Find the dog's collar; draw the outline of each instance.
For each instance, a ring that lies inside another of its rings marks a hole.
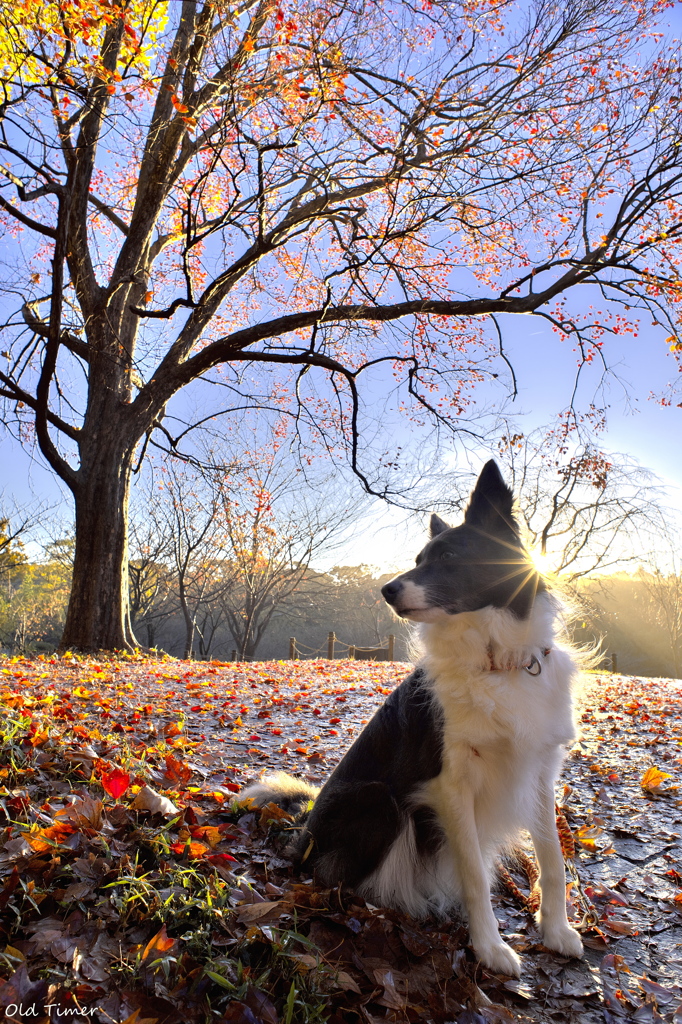
[[[524,670],[533,676],[539,675],[542,670],[542,664],[536,655],[532,655],[529,661],[519,666],[513,666]],[[488,647],[488,655],[489,663],[488,668],[490,672],[508,671],[511,666],[499,666],[495,664],[494,651],[491,643]],[[543,660],[547,658],[551,651],[551,647],[546,647],[541,650]]]

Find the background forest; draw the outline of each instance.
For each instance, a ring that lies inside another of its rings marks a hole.
[[[380,594],[382,585],[410,564],[422,541],[426,510],[434,509],[456,524],[469,494],[471,477],[443,466],[424,475],[411,508],[399,512],[413,527],[415,550],[396,545],[393,564],[345,564],[360,535],[376,531],[376,509],[366,497],[357,498],[340,476],[328,477],[314,467],[301,479],[286,451],[277,443],[252,455],[250,466],[244,451],[232,465],[214,448],[210,465],[197,457],[191,464],[169,458],[159,462],[139,481],[134,494],[129,565],[130,626],[140,646],[178,657],[227,660],[289,659],[293,637],[297,658],[327,657],[329,632],[335,633],[334,657],[347,657],[349,647],[384,648],[393,634],[395,660],[410,659],[411,629],[394,617]],[[650,474],[622,456],[608,457],[587,447],[558,459],[550,434],[505,435],[496,455],[520,499],[517,513],[536,561],[568,601],[572,639],[582,645],[600,645],[603,665],[630,674],[679,677],[682,673],[682,580],[675,548],[674,518]],[[54,511],[18,509],[0,519],[0,647],[11,653],[54,651],[60,643],[70,591],[74,542],[68,531],[47,541],[44,523],[54,519]]]
[[[269,621],[252,655],[261,660],[289,658],[290,637],[295,636],[299,657],[327,657],[328,631],[336,633],[335,655],[346,658],[348,645],[385,647],[389,634],[396,635],[395,660],[409,659],[410,628],[395,620],[379,591],[394,573],[379,574],[370,566],[339,566],[322,573],[309,567],[279,601],[275,595],[267,606]],[[571,597],[580,603],[572,632],[580,644],[601,639],[605,665],[611,667],[612,653],[616,653],[618,670],[634,675],[680,677],[682,666],[682,577],[674,574],[664,575],[643,571],[582,579],[572,590]],[[43,560],[31,561],[15,554],[3,557],[0,602],[0,643],[9,653],[54,651],[60,639],[69,594],[71,541],[64,541],[46,548]],[[185,655],[185,624],[179,596],[179,574],[171,565],[161,562],[143,567],[132,562],[133,580],[143,577],[144,595],[133,625],[140,642],[179,657]],[[193,658],[230,660],[239,642],[230,626],[223,594],[210,593],[202,596],[200,582],[194,580],[189,593],[196,614]],[[133,581],[131,601],[134,607],[140,595]]]

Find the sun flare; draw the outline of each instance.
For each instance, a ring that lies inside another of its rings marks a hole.
[[[543,575],[548,575],[553,572],[553,568],[550,557],[545,553],[543,554],[539,548],[530,552],[531,559],[536,570]]]

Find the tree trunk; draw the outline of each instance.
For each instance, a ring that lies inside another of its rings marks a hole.
[[[78,482],[74,489],[76,534],[72,587],[60,650],[72,649],[84,652],[131,649],[137,645],[129,620],[128,563],[128,541],[127,528],[130,473],[134,445],[124,446],[115,419],[99,432],[99,438],[89,446],[90,457],[83,452]]]
[[[193,655],[193,645],[195,626],[194,616],[190,612],[183,580],[181,576],[179,588],[179,600],[185,625],[185,638],[183,655],[183,659],[187,660],[191,660]]]

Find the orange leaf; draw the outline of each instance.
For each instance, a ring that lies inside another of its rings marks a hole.
[[[60,844],[65,839],[76,831],[73,826],[67,823],[56,823],[37,832],[25,834],[25,839],[34,851],[38,853],[43,853],[54,849],[55,844]]]
[[[157,934],[149,941],[142,954],[142,962],[154,956],[157,956],[167,952],[175,946],[176,942],[174,939],[168,937],[166,930],[165,923]]]
[[[163,777],[173,783],[178,783],[184,786],[191,777],[193,771],[184,762],[170,754],[165,757],[166,770]]]
[[[178,842],[170,845],[170,849],[179,856],[186,854],[193,859],[200,859],[209,851],[210,847],[202,843],[194,841],[188,842]]]
[[[223,839],[223,835],[219,828],[215,826],[200,826],[191,828],[191,835],[194,840],[204,840],[213,848],[217,846]]]

